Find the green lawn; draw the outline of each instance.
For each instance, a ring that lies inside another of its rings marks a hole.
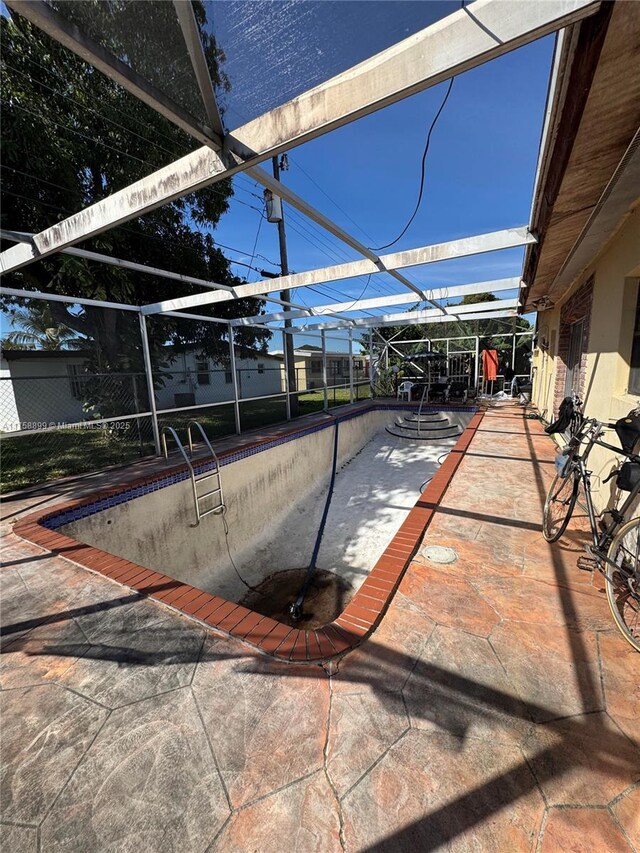
[[[94,472],[108,466],[134,460],[153,452],[153,444],[143,434],[141,442],[136,432],[135,437],[115,438],[100,429],[63,429],[50,432],[15,438],[0,439],[0,464],[1,468],[0,489],[2,493],[39,484],[74,474]]]
[[[114,435],[103,429],[64,429],[21,437],[0,439],[1,449],[0,463],[1,467],[0,489],[2,493],[48,482],[63,477],[98,471],[111,465],[126,463],[153,453],[153,445],[150,419],[143,419],[138,425],[131,421],[131,429],[125,433]],[[235,417],[233,403],[209,409],[171,413],[159,418],[160,427],[169,425],[175,428],[182,441],[186,443],[186,426],[189,420],[198,420],[211,440],[235,433]],[[242,431],[251,430],[286,420],[286,406],[283,398],[239,403]],[[324,403],[324,395],[322,389],[299,393],[299,416],[322,410]],[[349,388],[329,390],[329,407],[349,403]],[[356,386],[357,398],[364,399],[369,396],[369,385]]]

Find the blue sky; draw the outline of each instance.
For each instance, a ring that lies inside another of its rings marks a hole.
[[[528,223],[536,163],[554,42],[552,35],[458,77],[433,134],[426,165],[426,187],[421,208],[406,235],[389,252]],[[428,128],[444,97],[445,83],[295,149],[289,156],[290,170],[282,175],[285,183],[372,248],[387,243],[399,234],[413,209],[419,188],[420,161]],[[521,274],[523,249],[515,249],[405,270],[412,280],[424,287],[488,280]],[[293,211],[286,209],[290,269],[299,271],[360,257]],[[237,202],[216,228],[215,237],[221,242],[244,251],[228,255],[250,263],[261,215],[246,204],[260,208],[262,189],[244,176],[235,180]],[[323,287],[330,298],[305,290],[292,291],[292,299],[314,305],[358,297],[366,282],[354,278]],[[264,220],[255,247],[259,267],[273,268],[263,258],[278,262],[277,227]],[[402,286],[385,275],[373,276],[364,297],[402,291]],[[242,122],[229,110],[228,124]],[[248,271],[239,266],[234,269],[243,277]],[[248,280],[258,280],[260,275],[249,272]],[[241,75],[237,61],[229,66]],[[363,12],[370,4],[360,3]]]
[[[551,35],[456,78],[450,96],[433,134],[426,165],[426,186],[421,208],[407,234],[387,252],[525,224],[528,220],[554,40]],[[232,82],[226,114],[229,129],[372,54],[458,8],[458,2],[311,2],[249,3],[231,0],[207,7],[213,11],[213,29],[228,58],[225,68]],[[420,178],[420,163],[427,130],[445,95],[446,82],[291,151],[284,182],[366,244],[374,248],[396,238],[414,209]],[[230,258],[274,271],[278,269],[277,227],[261,219],[262,189],[246,176],[234,178],[236,197],[213,234],[216,240],[238,251],[224,251]],[[523,249],[515,249],[405,270],[410,279],[424,288],[514,276],[521,272]],[[361,257],[296,212],[285,206],[290,270],[300,271]],[[325,295],[301,288],[292,292],[293,301],[314,305],[356,298],[362,294],[367,279],[353,279],[322,286]],[[364,298],[401,292],[403,286],[386,275],[375,275],[365,289]],[[233,270],[250,281],[261,278],[241,265]]]

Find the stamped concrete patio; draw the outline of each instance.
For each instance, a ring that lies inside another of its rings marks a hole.
[[[437,849],[487,851],[640,851],[640,657],[616,634],[600,582],[575,566],[583,534],[573,525],[564,541],[550,547],[542,540],[540,521],[544,493],[553,471],[553,442],[515,407],[488,410],[427,530],[424,542],[452,546],[459,555],[455,564],[437,566],[418,556],[410,565],[380,626],[359,649],[324,667],[282,664],[106,579],[24,542],[11,532],[11,522],[41,498],[5,505],[2,583],[2,849],[8,851],[288,851],[428,851]]]

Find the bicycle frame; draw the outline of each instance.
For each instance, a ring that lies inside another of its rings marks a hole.
[[[591,451],[595,445],[601,446],[618,454],[622,454],[631,459],[633,454],[627,454],[621,449],[603,441],[600,437],[604,429],[603,424],[598,424],[591,435],[583,453],[578,453],[572,465],[577,466],[580,478],[583,484],[589,521],[593,543],[591,552],[600,560],[607,561],[607,549],[618,528],[624,523],[627,511],[631,508],[640,491],[640,479],[633,489],[620,507],[614,507],[607,511],[611,516],[611,521],[602,533],[598,535],[597,517],[591,495],[591,471],[587,469],[586,462]]]

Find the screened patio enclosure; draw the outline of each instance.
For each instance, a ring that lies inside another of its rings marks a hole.
[[[388,251],[376,250],[315,207],[262,166],[271,160],[553,33],[557,33],[548,94],[559,84],[556,73],[571,25],[598,12],[600,3],[587,0],[477,0],[468,4],[395,4],[392,18],[386,3],[370,4],[370,16],[364,19],[358,3],[255,4],[199,2],[55,2],[7,0],[9,12],[22,18],[185,133],[184,155],[77,212],[51,211],[51,224],[36,233],[21,230],[22,223],[3,223],[0,265],[3,298],[19,305],[63,303],[73,312],[115,312],[131,348],[131,369],[117,374],[81,376],[72,364],[41,374],[82,405],[57,418],[53,401],[35,417],[1,416],[18,427],[6,430],[9,447],[23,439],[43,443],[87,423],[113,431],[125,420],[132,453],[160,452],[161,426],[193,417],[211,416],[213,435],[247,428],[374,395],[376,371],[387,367],[392,345],[380,351],[380,331],[435,323],[451,325],[452,337],[431,340],[430,345],[447,353],[450,373],[477,387],[479,333],[453,334],[457,326],[504,320],[504,340],[511,345],[511,367],[524,376],[529,370],[517,360],[533,333],[515,330],[525,282],[519,276],[444,283],[436,287],[421,282],[425,270],[458,260],[520,249],[537,241],[525,223],[507,223],[498,230]],[[281,259],[280,273],[232,286],[81,247],[82,243],[139,219],[155,209],[241,175],[283,202],[285,209],[341,244],[347,254],[335,264],[290,272]],[[92,269],[114,268],[175,283],[175,297],[140,304],[32,289],[28,268],[58,254],[90,264]],[[158,354],[152,342],[162,338],[163,322],[209,327],[219,343],[219,354],[190,372]],[[312,389],[299,389],[293,353],[304,342],[317,348],[322,365],[322,384]],[[267,331],[283,357],[261,367],[240,341],[244,329]],[[334,283],[352,284],[359,279],[366,283],[359,298],[310,304],[307,297]],[[24,397],[29,379],[13,377],[4,371],[2,408],[16,404],[16,389]],[[256,311],[232,318],[217,315],[223,303],[255,299]],[[333,382],[327,353],[343,353],[347,369]],[[233,82],[229,88],[214,61],[219,42],[225,50],[224,72]],[[549,121],[548,108],[541,127],[543,140]],[[480,294],[490,294],[490,300],[472,301]],[[364,297],[369,286],[379,294]]]

